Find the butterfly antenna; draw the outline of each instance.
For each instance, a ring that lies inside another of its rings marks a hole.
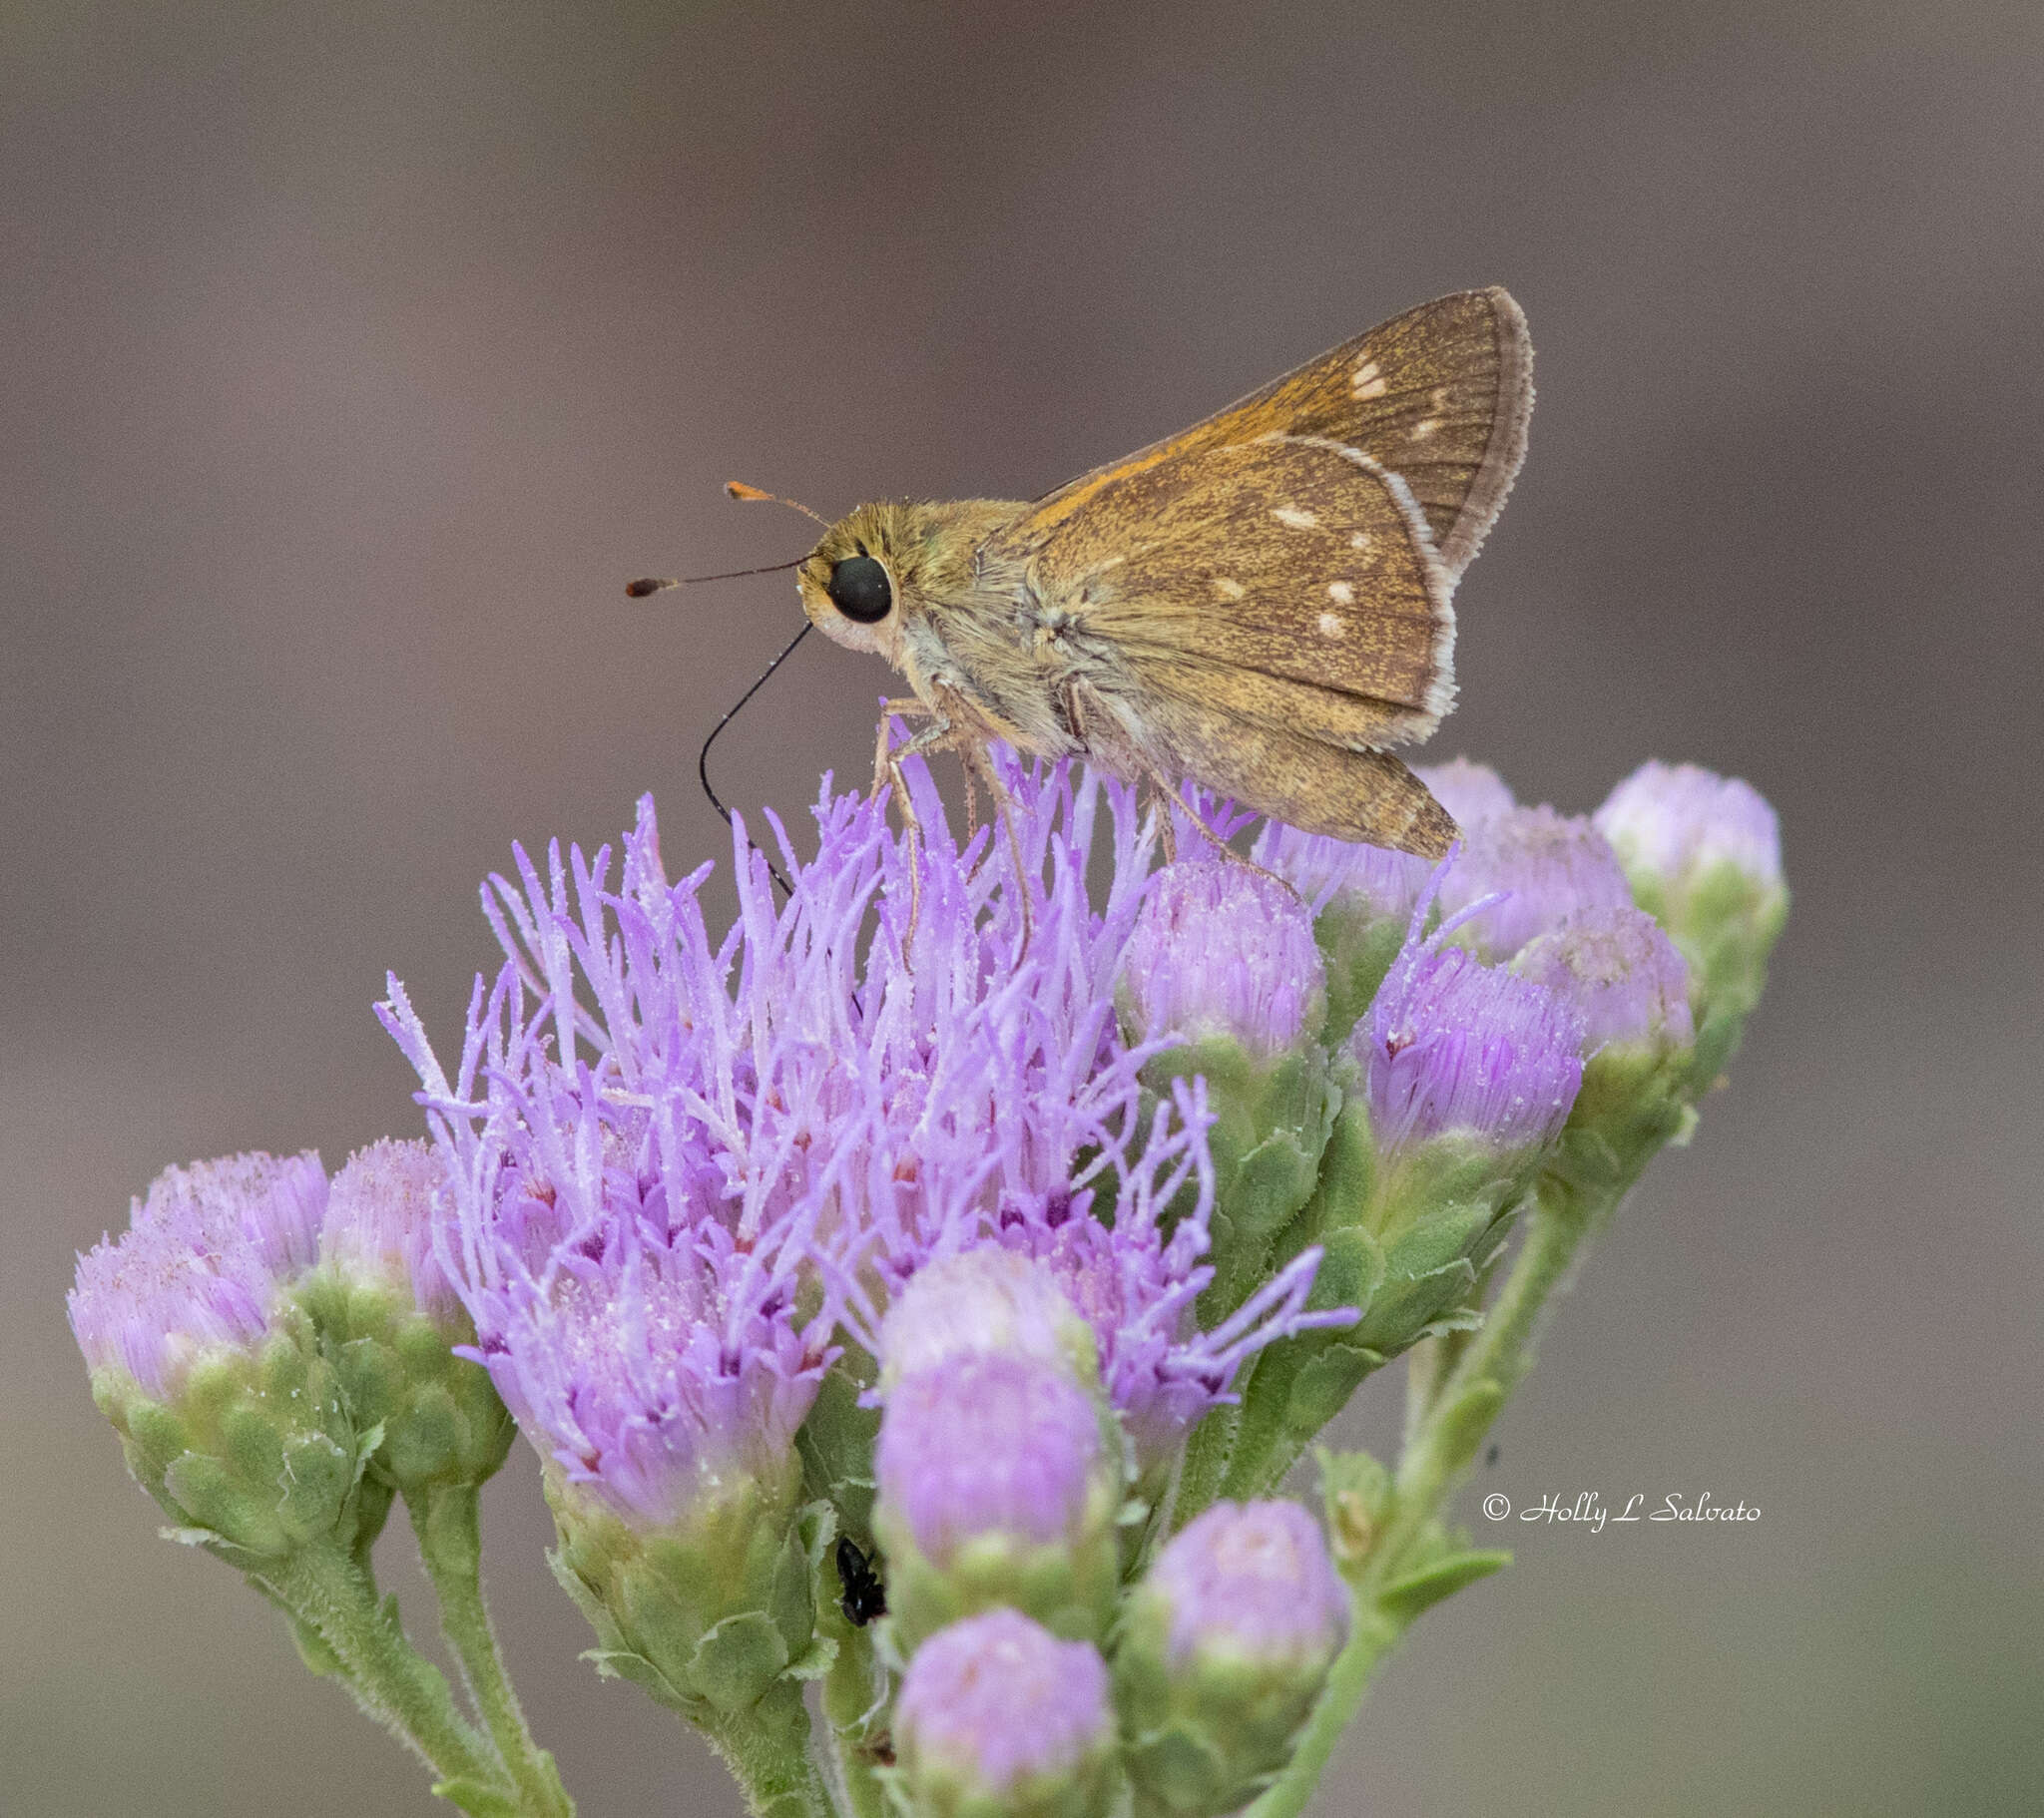
[[[783,572],[800,565],[807,557],[798,557],[783,563],[697,577],[636,579],[626,585],[625,591],[628,598],[642,599],[667,590],[765,574]]]
[[[726,491],[732,499],[742,502],[770,502],[779,503],[803,514],[828,529],[829,521],[799,502],[739,482],[727,482]]]
[[[720,798],[710,780],[708,761],[712,747],[723,731],[794,650],[812,627],[806,620],[788,644],[769,664],[760,677],[722,716],[706,738],[699,754],[699,777],[706,796],[727,825],[735,824],[732,811]],[[792,887],[767,853],[748,834],[748,842],[765,860],[771,879],[786,899],[792,897]]]

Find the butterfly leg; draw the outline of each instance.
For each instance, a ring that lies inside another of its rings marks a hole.
[[[903,819],[910,873],[911,905],[909,922],[904,941],[904,954],[912,947],[919,924],[921,863],[923,831],[905,775],[905,761],[912,756],[927,757],[960,744],[961,732],[947,715],[919,700],[886,702],[880,726],[874,794],[888,787]],[[932,722],[896,747],[887,744],[890,727],[888,714],[912,709]]]
[[[1028,870],[1016,828],[1012,799],[984,743],[960,744],[959,752],[966,775],[969,793],[975,771],[986,784],[994,804],[996,819],[1003,828],[1015,876],[1022,921],[1022,950],[1026,952],[1033,934],[1033,901]]]
[[[875,798],[893,782],[890,772],[890,743],[893,719],[898,718],[926,718],[932,716],[932,709],[917,696],[882,699],[877,729],[873,783],[871,794]]]
[[[1172,809],[1175,799],[1161,777],[1153,772],[1148,777],[1158,819],[1161,855],[1164,865],[1175,864],[1177,857],[1176,826]]]
[[[897,751],[890,742],[895,718],[932,718],[932,707],[916,696],[882,699],[876,734],[874,779],[869,799],[875,799],[888,790],[902,818],[908,853],[912,907],[904,943],[904,953],[912,946],[919,923],[922,829],[902,768],[902,758],[923,747],[932,732],[948,731],[948,726],[928,727],[906,740]]]
[[[1148,773],[1149,779],[1162,798],[1162,840],[1164,861],[1168,864],[1176,861],[1173,809],[1183,813],[1196,829],[1219,853],[1224,862],[1231,862],[1279,884],[1291,892],[1291,887],[1273,873],[1234,849],[1179,792],[1169,787],[1166,777],[1152,769]]]
[[[967,820],[965,842],[968,847],[976,835],[979,824],[977,780],[975,765],[967,759],[961,749],[961,766],[964,780]],[[996,789],[995,796],[997,811],[1000,797]]]

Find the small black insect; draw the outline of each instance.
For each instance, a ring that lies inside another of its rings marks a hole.
[[[1501,1448],[1499,1444],[1493,1442],[1489,1447],[1484,1461],[1486,1467],[1496,1466],[1500,1456]]]
[[[886,1613],[887,1606],[882,1582],[861,1550],[847,1537],[840,1536],[836,1542],[835,1561],[842,1590],[840,1606],[847,1621],[858,1628]]]

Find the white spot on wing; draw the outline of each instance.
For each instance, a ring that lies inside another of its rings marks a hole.
[[[1439,419],[1429,416],[1417,422],[1410,432],[1412,439],[1423,440],[1432,436],[1440,426]]]
[[[1328,585],[1327,592],[1331,600],[1337,605],[1345,607],[1353,605],[1355,596],[1353,586],[1343,581],[1336,581]]]
[[[1358,361],[1352,375],[1351,388],[1354,397],[1360,400],[1382,396],[1387,388],[1386,380],[1381,376],[1377,362],[1366,355]]]
[[[1310,530],[1318,527],[1319,521],[1315,513],[1288,505],[1274,509],[1271,515],[1280,524],[1296,530]]]
[[[1229,601],[1239,601],[1245,597],[1246,590],[1243,584],[1235,579],[1224,577],[1214,577],[1212,583],[1217,594],[1223,599]]]
[[[1371,547],[1373,541],[1367,532],[1357,531],[1350,536],[1350,547],[1359,552],[1367,552]]]
[[[1330,638],[1338,637],[1344,629],[1344,622],[1336,615],[1330,612],[1323,612],[1318,619],[1318,629],[1323,636]]]

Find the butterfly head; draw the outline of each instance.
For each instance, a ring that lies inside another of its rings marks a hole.
[[[878,655],[899,667],[904,603],[914,601],[927,555],[927,509],[897,501],[862,505],[830,528],[796,572],[802,607],[808,619],[830,639],[849,649]]]

